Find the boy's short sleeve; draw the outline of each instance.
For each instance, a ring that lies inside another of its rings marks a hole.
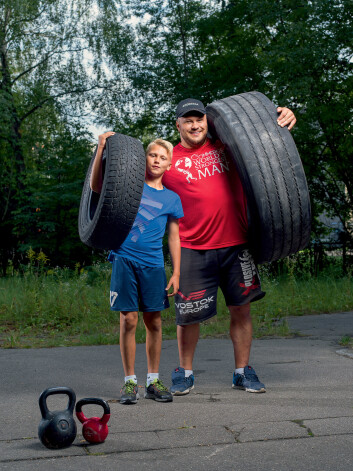
[[[177,219],[182,218],[184,215],[182,205],[180,198],[177,194],[173,192],[175,196],[174,200],[175,200],[171,208],[171,210],[169,216],[170,216]]]

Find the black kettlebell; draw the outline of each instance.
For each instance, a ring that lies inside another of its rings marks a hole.
[[[39,439],[47,448],[56,449],[67,447],[71,445],[75,439],[77,433],[77,429],[75,421],[73,417],[73,412],[76,400],[75,392],[71,388],[65,387],[48,388],[42,392],[39,398],[39,405],[42,416],[42,419],[39,425],[38,432]],[[47,397],[55,394],[67,394],[69,398],[67,409],[62,411],[49,411],[46,403]]]

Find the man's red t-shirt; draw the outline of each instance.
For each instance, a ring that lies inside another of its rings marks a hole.
[[[166,187],[180,195],[185,217],[180,220],[180,232],[181,246],[194,249],[213,249],[243,244],[247,242],[247,219],[246,200],[238,174],[230,157],[226,153],[223,145],[219,140],[215,143],[208,141],[198,149],[187,149],[179,143],[174,149],[173,153],[172,168],[163,175],[163,183]]]

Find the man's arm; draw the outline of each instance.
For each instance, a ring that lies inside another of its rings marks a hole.
[[[96,155],[93,164],[90,179],[90,188],[97,193],[101,192],[103,182],[102,169],[102,156],[106,143],[106,139],[111,136],[115,134],[114,132],[107,132],[98,136],[98,145]]]
[[[277,110],[280,114],[277,120],[277,122],[281,127],[288,126],[288,130],[291,130],[295,124],[296,123],[296,119],[294,114],[289,108],[283,107],[278,107]]]
[[[173,292],[167,295],[169,297],[173,296],[178,293],[179,288],[180,268],[181,250],[180,246],[179,227],[179,220],[174,218],[169,218],[168,229],[168,239],[169,251],[171,256],[173,269],[173,273],[166,288],[167,292],[173,285]]]

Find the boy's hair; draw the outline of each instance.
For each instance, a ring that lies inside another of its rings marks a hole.
[[[167,152],[167,153],[171,160],[172,159],[173,153],[173,145],[168,141],[158,138],[148,144],[146,151],[146,156],[150,151],[151,147],[155,145],[158,145],[164,148]]]

